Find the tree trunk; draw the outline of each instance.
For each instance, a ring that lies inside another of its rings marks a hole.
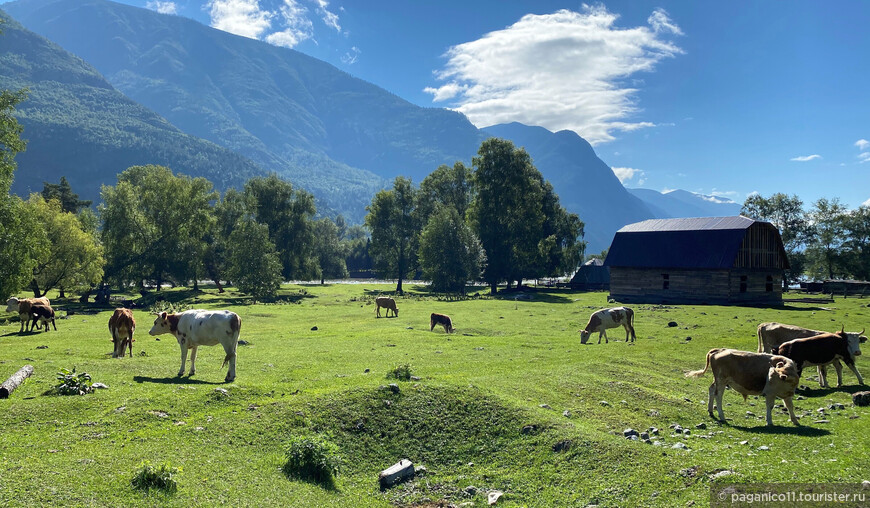
[[[31,286],[31,288],[34,294],[34,298],[39,298],[44,295],[42,295],[39,288],[38,283],[36,279],[32,279]]]
[[[324,277],[322,275],[321,277],[321,282],[320,280],[321,285],[324,285],[325,283]]]
[[[59,298],[66,298],[64,288],[61,286],[59,289]]]
[[[33,365],[26,365],[20,369],[8,379],[0,385],[0,399],[5,399],[19,386],[33,373]]]
[[[402,280],[401,276],[398,280],[397,289],[396,291],[398,295],[403,295],[402,284]]]
[[[496,295],[497,293],[497,284],[498,283],[494,282],[490,284],[491,292],[490,294],[492,295]]]
[[[194,277],[193,284],[193,289],[194,291],[198,291],[199,290],[198,285],[198,278],[196,277]]]

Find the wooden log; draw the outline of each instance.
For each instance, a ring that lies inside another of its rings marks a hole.
[[[380,472],[379,477],[379,481],[381,489],[385,489],[386,488],[413,477],[415,473],[414,465],[407,459],[403,459],[389,468]]]
[[[24,380],[31,376],[33,372],[33,366],[28,364],[24,366],[20,369],[8,379],[0,385],[0,399],[5,399],[19,386],[24,382]]]

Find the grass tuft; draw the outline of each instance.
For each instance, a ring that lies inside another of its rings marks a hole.
[[[172,467],[167,463],[163,463],[158,466],[154,466],[148,461],[144,461],[135,474],[131,482],[134,487],[141,490],[147,490],[154,489],[169,493],[175,493],[177,490],[177,478],[183,470],[179,467]]]
[[[322,435],[305,432],[291,436],[285,448],[286,461],[282,469],[287,476],[313,482],[328,487],[334,487],[335,479],[339,472],[341,464],[341,459],[338,446]]]
[[[396,379],[402,381],[410,381],[412,374],[412,370],[411,365],[407,364],[403,364],[397,366],[391,370],[386,374],[386,379]]]

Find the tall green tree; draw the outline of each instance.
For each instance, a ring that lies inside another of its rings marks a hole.
[[[280,287],[282,276],[282,266],[277,252],[269,236],[268,226],[264,224],[259,224],[250,216],[238,219],[229,238],[227,252],[227,273],[232,282],[243,292],[251,295],[256,301],[274,297]]]
[[[398,278],[396,293],[403,294],[402,282],[417,266],[417,245],[420,229],[415,212],[416,192],[410,180],[403,177],[396,177],[392,189],[379,191],[366,209],[368,213],[365,219],[365,225],[371,232],[371,241],[369,251],[375,266],[384,276]]]
[[[789,196],[783,193],[776,193],[767,198],[757,194],[753,194],[746,199],[741,210],[741,214],[754,219],[770,222],[779,230],[790,265],[790,269],[785,271],[783,283],[785,289],[789,283],[797,281],[805,270],[805,256],[803,251],[811,232],[810,224],[802,200],[796,195]]]
[[[227,254],[229,243],[229,239],[238,221],[245,217],[248,212],[243,194],[230,187],[221,200],[216,202],[213,210],[214,220],[204,237],[206,246],[203,258],[203,266],[206,274],[214,282],[220,294],[224,292],[223,286],[221,282],[226,275],[227,269]]]
[[[474,233],[454,207],[450,205],[440,205],[431,216],[426,226],[421,233],[419,255],[423,278],[430,281],[433,290],[443,292],[465,293],[466,282],[475,280],[479,277],[486,263],[486,256],[482,246]]]
[[[55,184],[44,182],[44,186],[42,192],[42,196],[46,202],[55,199],[60,203],[63,211],[77,214],[83,209],[91,206],[92,200],[80,200],[78,194],[75,194],[65,176],[62,176],[59,183]]]
[[[25,150],[26,144],[21,138],[22,128],[14,115],[14,107],[26,98],[26,90],[12,92],[5,90],[0,92],[0,299],[4,300],[10,296],[17,293],[31,281],[37,260],[48,250],[47,239],[44,232],[38,225],[37,219],[23,204],[21,200],[9,193],[13,180],[16,167],[15,155]]]
[[[203,178],[192,178],[182,175],[174,175],[167,167],[152,165],[131,167],[119,175],[117,186],[103,186],[101,192],[103,204],[98,208],[103,226],[101,235],[107,258],[106,276],[121,282],[154,280],[159,288],[163,281],[170,280],[183,284],[190,280],[196,280],[203,273],[202,262],[206,248],[205,238],[214,220],[210,203],[217,198],[211,182]]]
[[[341,241],[341,232],[338,226],[330,218],[324,218],[314,222],[314,236],[315,242],[314,249],[318,264],[321,284],[324,284],[326,278],[338,279],[347,277],[348,273],[345,261],[347,250],[345,245]]]
[[[419,223],[424,226],[439,205],[445,205],[454,208],[460,216],[464,218],[473,198],[472,171],[461,162],[456,162],[453,166],[441,165],[421,182],[418,193],[417,212]]]
[[[306,191],[294,189],[290,183],[281,179],[274,173],[269,176],[253,178],[245,184],[244,193],[246,204],[256,221],[267,226],[269,231],[269,236],[276,248],[282,264],[282,274],[285,280],[299,279],[310,280],[318,274],[317,263],[314,254],[313,220],[316,210],[313,196]]]
[[[870,280],[870,206],[862,205],[857,209],[849,212],[844,221],[844,231],[846,239],[844,245],[847,267],[854,278],[862,280]]]
[[[473,158],[473,182],[475,193],[469,212],[470,221],[486,252],[487,262],[484,279],[490,286],[493,294],[497,291],[497,284],[503,281],[510,283],[534,272],[536,264],[539,260],[539,245],[545,217],[542,207],[543,193],[540,174],[524,149],[515,147],[510,141],[491,137],[482,143],[477,156]]]
[[[575,271],[581,262],[585,252],[586,243],[582,239],[584,232],[584,224],[576,214],[567,212],[560,204],[559,199],[550,183],[542,180],[541,185],[543,192],[542,210],[545,218],[539,245],[540,260],[537,275],[548,276],[559,276]]]
[[[57,200],[46,201],[40,194],[32,194],[25,205],[38,220],[39,226],[46,234],[49,248],[39,259],[33,270],[33,279],[31,285],[35,297],[42,296],[51,289],[60,288],[60,297],[64,298],[64,290],[68,288],[83,287],[98,283],[102,279],[104,262],[102,246],[92,234],[84,230],[80,221],[74,213],[63,210],[61,203]]]
[[[812,226],[807,254],[810,271],[815,275],[832,279],[845,274],[845,261],[841,251],[845,236],[845,227],[847,215],[847,208],[841,204],[838,198],[829,199],[821,198],[814,203],[809,215]]]

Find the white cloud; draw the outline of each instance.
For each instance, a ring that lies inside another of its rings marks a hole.
[[[146,2],[146,8],[152,10],[156,11],[163,14],[177,14],[177,4],[172,1],[155,0]]]
[[[313,37],[314,31],[312,22],[307,16],[307,9],[294,0],[285,0],[279,11],[283,22],[284,30],[272,33],[266,36],[264,40],[269,43],[278,46],[292,48],[301,42],[305,40]]]
[[[642,179],[644,172],[639,169],[623,167],[613,167],[612,170],[622,184],[625,184],[627,180],[632,180],[636,175],[641,180],[638,184],[642,184],[643,180]]]
[[[809,161],[822,158],[820,155],[816,154],[811,154],[813,155],[803,156],[798,156],[790,159],[790,161],[803,162]]]
[[[594,144],[612,140],[616,131],[630,131],[655,125],[648,121],[630,122],[629,118],[638,111],[635,97],[638,89],[625,86],[628,77],[640,72],[651,72],[661,60],[684,52],[666,37],[682,33],[663,10],[656,10],[648,21],[650,25],[623,29],[614,25],[618,17],[601,6],[592,7],[584,5],[581,13],[563,9],[548,15],[527,15],[505,29],[488,33],[479,39],[452,47],[446,52],[447,64],[434,74],[444,85],[425,89],[437,101],[452,100],[451,106],[467,115],[472,122],[481,127],[514,121],[545,127],[554,131],[566,129],[573,130]]]
[[[870,207],[870,199],[866,200],[866,201],[862,203],[862,206],[866,206]]]
[[[361,54],[361,50],[355,46],[353,46],[350,51],[348,51],[345,55],[341,57],[341,61],[346,64],[349,65],[356,63],[360,54]]]
[[[860,162],[861,163],[870,162],[870,152],[863,152],[858,155]]]
[[[321,15],[322,21],[328,26],[334,29],[339,32],[341,31],[341,27],[339,23],[339,19],[337,15],[332,12],[328,11],[328,1],[324,0],[316,0],[317,6],[317,13]]]
[[[238,35],[255,39],[271,28],[271,23],[274,13],[260,8],[258,0],[210,0],[205,6],[208,10],[212,27]]]
[[[865,139],[861,139],[857,141],[853,144],[861,150],[866,150],[869,146],[870,148],[870,141],[869,141]]]

